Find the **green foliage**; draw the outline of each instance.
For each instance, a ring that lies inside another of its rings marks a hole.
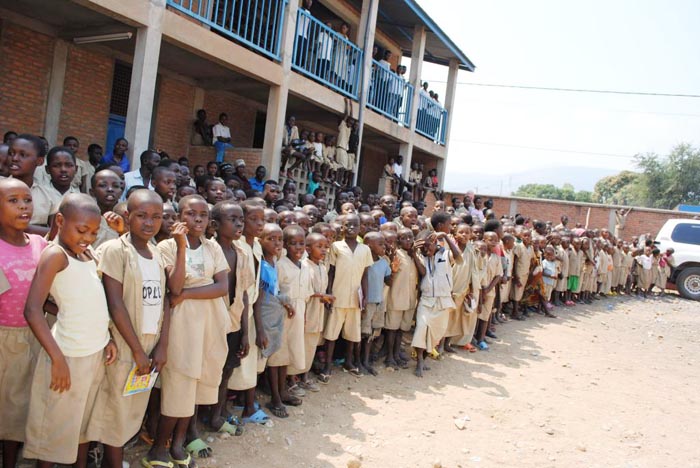
[[[571,201],[590,201],[590,192],[576,192],[573,185],[566,183],[560,188],[552,184],[528,184],[520,186],[512,195],[529,198],[536,198]],[[580,200],[579,197],[582,198],[587,200]]]
[[[571,184],[565,184],[560,188],[550,184],[528,184],[520,186],[512,195],[524,197],[635,206],[672,209],[679,204],[700,205],[700,150],[688,144],[681,144],[673,148],[669,156],[663,157],[653,153],[639,154],[635,156],[635,163],[640,172],[626,171],[600,179],[595,185],[593,192],[583,191],[576,192]]]

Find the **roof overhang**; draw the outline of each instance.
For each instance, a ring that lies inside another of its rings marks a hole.
[[[418,4],[417,0],[381,0],[378,7],[377,28],[389,36],[398,43],[405,55],[410,57],[413,43],[414,26],[422,24],[426,30],[426,43],[424,61],[448,66],[451,59],[458,59],[460,69],[474,72],[476,67],[454,42]]]

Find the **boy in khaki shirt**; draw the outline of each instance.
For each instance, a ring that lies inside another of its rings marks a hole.
[[[358,243],[357,238],[360,226],[360,219],[354,212],[344,215],[341,232],[345,239],[332,243],[329,258],[330,267],[328,292],[335,297],[334,307],[329,316],[323,338],[327,339],[327,360],[324,370],[321,375],[322,382],[326,384],[331,374],[331,366],[335,343],[342,329],[344,339],[350,342],[346,349],[345,370],[355,376],[361,376],[359,368],[354,365],[355,350],[361,340],[361,312],[366,304],[367,282],[367,269],[374,263],[370,249],[365,245]]]

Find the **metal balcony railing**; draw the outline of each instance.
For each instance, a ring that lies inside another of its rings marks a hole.
[[[280,60],[280,48],[284,11],[286,4],[286,0],[167,0],[167,4],[173,8],[201,22],[206,26],[225,35],[258,52],[276,60]]]
[[[400,76],[384,66],[376,60],[372,60],[372,72],[367,106],[390,119],[405,126],[409,124],[411,103],[413,94],[413,86]]]
[[[363,62],[363,55],[362,50],[345,37],[315,18],[306,10],[298,10],[292,65],[293,69],[315,80],[348,97],[357,100],[359,95],[360,79]]]
[[[422,92],[419,95],[418,108],[416,126],[416,132],[424,136],[437,143],[444,145],[445,141],[448,116],[448,112],[440,105],[441,104]]]

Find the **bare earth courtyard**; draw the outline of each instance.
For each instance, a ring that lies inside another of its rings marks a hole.
[[[306,398],[302,406],[292,410],[289,420],[274,419],[274,428],[247,426],[243,437],[221,439],[213,435],[214,458],[198,461],[199,467],[333,467],[342,466],[385,467],[581,467],[700,467],[700,368],[700,304],[672,296],[642,300],[615,298],[571,309],[557,309],[559,319],[532,318],[524,322],[510,322],[497,328],[499,337],[489,351],[469,355],[465,351],[433,364],[425,379],[417,379],[410,370],[392,372],[382,368],[379,378],[365,377],[357,379],[336,370],[330,384]],[[146,448],[140,444],[129,452],[129,461],[136,467]]]

